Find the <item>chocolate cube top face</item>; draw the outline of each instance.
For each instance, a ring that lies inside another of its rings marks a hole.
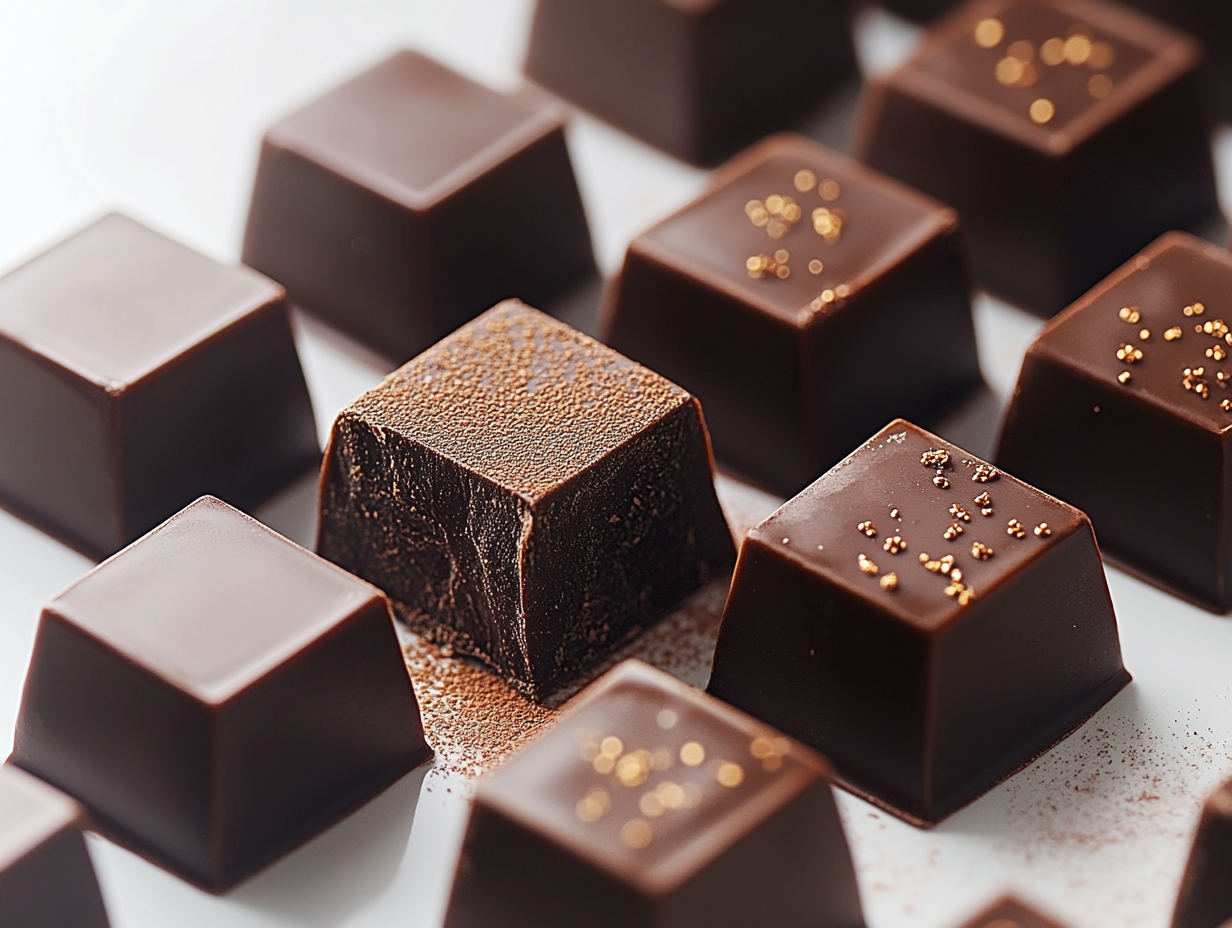
[[[1232,341],[1224,307],[1232,296],[1232,258],[1224,250],[1179,232],[1162,237],[1047,326],[1029,349],[1000,439],[998,462],[1033,483],[1084,508],[1094,522],[1102,546],[1118,560],[1157,583],[1218,612],[1232,608],[1232,556],[1226,527],[1232,507],[1224,476],[1232,440]],[[1165,448],[1187,464],[1185,489],[1155,479],[1156,465],[1139,454],[1143,448]]]
[[[833,760],[841,784],[915,824],[933,824],[978,797],[1070,733],[1127,683],[1110,599],[1090,524],[1083,514],[906,422],[895,421],[754,530],[745,538],[719,636],[709,691],[815,747]]]
[[[799,491],[893,415],[934,415],[980,381],[963,258],[954,211],[820,145],[795,135],[769,139],[726,166],[703,197],[633,241],[620,276],[607,292],[604,323],[607,343],[686,387],[702,400],[720,461],[785,495]],[[914,349],[896,353],[893,376],[868,377],[884,367],[887,332]]]
[[[1060,924],[1032,909],[1012,898],[1006,898],[999,901],[964,924],[963,928],[1008,928],[1012,925],[1018,928],[1064,928]]]
[[[326,827],[427,757],[417,707],[384,598],[370,586],[323,561],[216,499],[204,498],[99,567],[44,607],[19,716],[12,762],[67,791],[88,807],[105,834],[202,887],[215,891],[228,888]]]
[[[857,925],[861,922],[853,874],[821,759],[779,733],[641,663],[628,660],[588,690],[559,725],[481,783],[446,924],[453,928],[498,922],[510,925],[528,924],[537,907],[543,924],[589,924],[592,909],[602,925],[625,923],[659,923],[663,912],[676,912],[675,925],[748,924],[751,913],[784,925]],[[511,899],[499,866],[536,872]],[[587,893],[597,885],[607,884],[602,896]],[[555,888],[545,896],[545,881]]]
[[[337,418],[322,476],[318,552],[388,592],[399,616],[417,630],[491,665],[524,693],[541,699],[579,675],[668,612],[689,592],[730,569],[735,552],[715,494],[707,437],[697,400],[667,380],[525,305],[511,301],[490,311],[399,370]]]
[[[1226,877],[1232,864],[1232,782],[1224,784],[1207,799],[1197,830],[1173,917],[1172,928],[1206,928],[1210,926],[1222,926],[1232,919],[1232,889]]]
[[[292,301],[358,339],[382,355],[401,362],[424,349],[499,300],[514,296],[546,303],[595,272],[589,234],[563,136],[565,109],[539,92],[497,93],[422,55],[403,50],[321,97],[267,130],[263,145],[244,246],[244,260],[287,285]]]

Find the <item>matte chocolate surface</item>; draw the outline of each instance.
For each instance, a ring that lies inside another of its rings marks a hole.
[[[1164,587],[1217,612],[1232,609],[1232,547],[1228,533],[1232,504],[1227,465],[1232,451],[1232,336],[1222,318],[1232,297],[1232,257],[1226,251],[1182,233],[1171,233],[1157,241],[1047,326],[1028,350],[1001,436],[997,462],[1041,488],[1074,503],[1090,515],[1104,549],[1127,566]],[[1184,482],[1162,480],[1156,453],[1182,467]]]
[[[0,767],[0,924],[7,928],[104,928],[109,924],[97,881],[81,832],[81,810],[71,799],[14,767]]]
[[[385,598],[375,589],[316,557],[220,501],[206,497],[99,567],[48,604],[41,617],[18,721],[13,762],[82,800],[106,834],[205,889],[228,888],[318,832],[428,757],[415,700]]]
[[[965,5],[933,29],[914,59],[867,91],[857,122],[855,150],[862,160],[956,207],[968,231],[976,281],[995,294],[1042,315],[1055,314],[1161,233],[1173,228],[1189,228],[1218,213],[1209,142],[1194,75],[1201,56],[1197,42],[1132,10],[1098,0],[989,0]]]
[[[1007,897],[999,901],[964,924],[963,928],[1064,928],[1060,924],[1032,909],[1012,898]]]
[[[1224,784],[1206,800],[1182,884],[1171,928],[1219,928],[1232,919],[1232,882],[1228,879],[1232,868],[1232,782]]]
[[[768,140],[726,166],[702,198],[633,241],[605,300],[605,342],[692,391],[703,403],[719,460],[783,495],[795,494],[892,417],[932,415],[952,404],[980,381],[964,260],[953,211],[818,144],[786,134]]]
[[[792,127],[856,72],[849,8],[843,0],[586,0],[538,0],[525,69],[529,77],[608,122],[686,161],[714,165],[769,133]]]
[[[902,420],[892,423],[750,533],[743,543],[717,646],[709,692],[820,750],[834,763],[841,784],[915,824],[934,824],[1007,778],[1074,730],[1130,681],[1122,663],[1116,621],[1090,523],[1083,514]]]
[[[479,784],[445,924],[449,928],[554,928],[668,925],[678,928],[734,928],[760,924],[786,928],[856,928],[863,924],[852,864],[822,760],[811,751],[737,711],[638,661],[625,661],[579,697],[573,710],[553,729]]]
[[[0,279],[0,504],[98,560],[114,552],[206,492],[243,506],[256,506],[320,459],[310,402],[292,337],[282,287],[244,267],[224,267],[122,216],[113,213]]]
[[[396,362],[405,361],[503,298],[516,297],[546,304],[595,272],[589,234],[563,135],[564,109],[535,91],[502,94],[475,83],[425,56],[403,50],[269,128],[263,144],[244,245],[244,261],[286,284],[292,301]]]
[[[387,591],[399,616],[421,633],[489,664],[526,695],[541,699],[575,678],[665,615],[690,591],[730,570],[736,552],[715,495],[707,435],[698,401],[679,387],[568,327],[518,302],[498,306],[412,361],[337,417],[322,473],[318,551],[328,558]]]

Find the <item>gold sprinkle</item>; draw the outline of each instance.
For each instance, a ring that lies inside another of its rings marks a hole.
[[[1189,316],[1202,315],[1205,311],[1204,303],[1196,302],[1192,304],[1184,307],[1182,311],[1184,315]]]
[[[907,549],[907,543],[899,536],[895,535],[886,539],[883,545],[883,550],[893,555],[896,555]]]
[[[1046,522],[1042,522],[1034,528],[1034,533],[1037,537],[1044,538],[1051,536],[1051,530]]]
[[[898,578],[895,572],[890,572],[880,578],[879,582],[882,589],[886,591],[893,591],[897,589],[898,585]]]
[[[950,454],[947,450],[941,449],[931,449],[921,455],[920,463],[926,467],[935,468],[941,468],[948,465],[951,460]]]
[[[778,240],[785,236],[789,228],[787,224],[777,219],[773,219],[768,221],[765,229],[772,239]]]
[[[947,477],[939,471],[934,477],[932,481],[935,486],[942,489],[947,489],[950,487],[950,483]]]
[[[956,503],[953,503],[949,509],[949,514],[955,518],[968,523],[971,521],[971,517],[968,512]]]
[[[724,762],[718,766],[715,776],[719,784],[727,788],[735,788],[739,786],[743,783],[745,776],[743,768],[738,764],[731,762]]]
[[[1025,67],[1024,63],[1016,58],[1007,56],[1001,59],[996,66],[994,73],[997,81],[1004,86],[1016,86],[1023,78]]]
[[[1088,66],[1096,70],[1103,70],[1111,66],[1115,58],[1115,51],[1109,43],[1100,41],[1093,44],[1087,62]]]
[[[796,190],[801,193],[806,193],[811,191],[816,187],[817,181],[816,175],[811,170],[803,169],[796,173],[794,180],[794,185]]]
[[[999,479],[1000,473],[996,468],[984,463],[980,463],[973,461],[965,461],[968,466],[975,465],[972,477],[972,482],[985,483],[991,482]]]
[[[1194,368],[1185,368],[1183,374],[1182,385],[1186,391],[1198,393],[1204,399],[1209,398],[1209,387],[1204,377],[1205,371],[1204,367],[1198,367]]]
[[[681,762],[686,766],[691,767],[696,767],[704,762],[706,754],[704,747],[699,742],[691,741],[681,747],[679,754]]]
[[[1065,60],[1065,40],[1058,37],[1054,37],[1047,40],[1041,45],[1040,52],[1041,61],[1048,66],[1056,66],[1062,64]]]
[[[863,534],[867,537],[875,537],[877,534],[877,530],[871,521],[862,521],[857,526],[857,531]]]
[[[1123,385],[1128,384],[1132,379],[1132,374],[1128,371],[1124,371],[1117,375],[1117,380]]]
[[[1164,334],[1164,339],[1169,342],[1177,340],[1182,337],[1183,331],[1180,326],[1175,326],[1166,330]]]
[[[891,508],[889,515],[891,519],[901,519],[899,509],[895,508]]]
[[[818,207],[812,212],[813,227],[815,232],[829,244],[833,245],[838,244],[841,239],[844,221],[844,217],[841,211],[830,209],[826,207]]]
[[[819,194],[822,199],[827,202],[832,202],[838,199],[841,195],[841,188],[840,184],[832,179],[826,179],[818,187]]]
[[[975,592],[972,588],[966,587],[961,581],[957,581],[950,584],[945,590],[946,595],[957,600],[960,606],[967,606],[976,596]]]
[[[1139,331],[1139,338],[1144,341],[1149,340],[1151,333],[1149,329],[1144,328]]]
[[[994,549],[980,542],[973,542],[971,549],[971,553],[974,558],[982,561],[993,557],[995,553]]]
[[[866,575],[871,576],[876,576],[879,572],[879,568],[862,553],[858,555],[857,562],[859,570]]]
[[[669,811],[675,811],[686,805],[687,797],[684,789],[676,783],[665,782],[656,787],[655,794],[663,807]]]
[[[1056,108],[1054,103],[1046,98],[1039,98],[1032,103],[1029,108],[1029,114],[1032,121],[1039,125],[1045,125],[1052,121],[1056,113]]]
[[[652,791],[642,795],[639,800],[639,810],[648,817],[652,818],[661,816],[665,810],[665,808],[656,791]]]
[[[788,251],[784,249],[780,249],[775,252],[774,256],[774,260],[780,263],[787,263],[790,259],[790,255]]]
[[[1082,65],[1088,62],[1092,54],[1093,44],[1088,36],[1079,33],[1071,36],[1065,41],[1065,58],[1072,65]]]
[[[960,583],[963,578],[962,570],[956,569],[951,570],[949,575],[952,582],[956,583]]]
[[[980,21],[976,26],[974,32],[975,43],[982,48],[989,49],[997,47],[1002,41],[1006,30],[1001,20],[994,18],[987,18]]]
[[[959,523],[955,522],[943,532],[943,540],[952,540],[961,535],[965,531]]]
[[[653,838],[653,831],[651,827],[646,821],[639,819],[629,820],[622,828],[621,835],[623,840],[628,847],[635,850],[643,849],[649,845]]]
[[[1222,338],[1228,335],[1230,331],[1229,328],[1222,319],[1216,319],[1204,323],[1201,330],[1206,334],[1211,335],[1217,338]]]
[[[596,772],[602,775],[606,775],[612,772],[615,767],[616,762],[616,758],[605,754],[601,754],[593,759],[593,767]]]
[[[603,739],[600,744],[600,750],[603,755],[615,758],[621,755],[624,749],[623,744],[620,738],[613,736],[608,736]]]
[[[1229,378],[1230,380],[1230,375],[1224,371],[1220,371],[1215,373],[1216,380],[1219,386],[1224,389],[1227,389]]]
[[[850,294],[851,288],[845,284],[840,284],[835,289],[836,296],[840,298],[845,298]]]
[[[677,724],[679,716],[675,711],[668,709],[663,709],[656,715],[656,722],[659,727],[665,729],[671,729]]]
[[[655,770],[661,772],[670,768],[673,763],[673,758],[671,753],[663,748],[657,748],[652,754],[651,766]]]
[[[788,741],[783,738],[772,739],[764,736],[759,736],[750,743],[750,753],[755,759],[762,760],[771,756],[778,756],[786,753],[788,749]]]
[[[1114,87],[1112,79],[1105,74],[1100,73],[1095,75],[1090,78],[1087,85],[1088,91],[1093,98],[1098,99],[1103,99],[1110,95]]]
[[[1018,519],[1010,519],[1007,525],[1007,535],[1020,539],[1026,537],[1026,528]]]
[[[578,818],[583,822],[592,823],[602,818],[611,809],[611,799],[605,790],[596,788],[589,793],[586,797],[578,802],[575,809]]]
[[[1117,351],[1116,356],[1118,360],[1128,364],[1134,364],[1143,359],[1143,352],[1131,344],[1123,343]]]
[[[809,262],[808,269],[814,275],[818,275],[822,273],[824,269],[823,262],[817,259],[814,259]]]
[[[978,506],[985,508],[991,506],[991,498],[989,493],[986,490],[974,499],[974,503]]]
[[[820,297],[823,304],[827,304],[833,302],[835,298],[834,290],[828,289],[823,291]]]
[[[1035,55],[1035,47],[1031,42],[1023,40],[1019,40],[1010,44],[1007,50],[1007,54],[1011,57],[1025,63],[1032,61]]]
[[[648,750],[638,750],[625,755],[620,758],[616,765],[615,771],[617,779],[626,787],[632,788],[642,785],[648,777],[651,767],[652,756]]]
[[[923,567],[931,573],[950,574],[955,563],[955,559],[953,555],[947,555],[938,560],[932,560],[926,553],[922,553],[919,557],[919,561]]]
[[[1224,399],[1219,404],[1221,409],[1225,411],[1232,411],[1232,400]]]
[[[1127,306],[1121,308],[1118,313],[1120,320],[1132,325],[1136,324],[1140,321],[1141,313],[1137,306]]]
[[[1227,355],[1227,353],[1223,346],[1217,344],[1214,347],[1207,349],[1205,353],[1206,357],[1211,358],[1216,361],[1222,361]]]

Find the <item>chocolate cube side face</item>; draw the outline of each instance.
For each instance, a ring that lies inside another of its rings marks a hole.
[[[281,287],[247,269],[224,267],[124,217],[108,215],[0,280],[0,501],[41,528],[98,559],[111,554],[205,492],[217,493],[247,507],[260,503],[320,459],[312,409],[295,349]]]
[[[975,277],[987,289],[1042,315],[1056,313],[1153,238],[1172,228],[1188,228],[1217,213],[1212,160],[1194,74],[1201,56],[1195,42],[1135,12],[1093,0],[1074,5],[1060,0],[992,0],[966,5],[937,26],[913,61],[871,89],[862,105],[855,148],[862,160],[956,207],[969,232]]]
[[[1078,512],[903,421],[893,423],[749,534],[743,545],[718,641],[709,691],[824,752],[833,761],[841,784],[917,825],[935,823],[984,793],[1074,730],[1127,683],[1112,608],[1089,521]]]
[[[1199,823],[1173,917],[1172,928],[1205,928],[1223,925],[1232,918],[1232,889],[1226,876],[1232,863],[1232,784],[1224,784],[1208,798]]]
[[[8,928],[42,928],[59,924],[76,928],[106,928],[109,924],[96,877],[81,831],[81,813],[75,802],[18,769],[4,766],[0,771],[0,922]]]
[[[696,400],[672,384],[569,328],[521,304],[507,302],[476,320],[400,370],[338,417],[322,473],[319,553],[388,592],[399,616],[418,631],[486,662],[531,698],[543,698],[609,655],[614,649],[663,617],[685,595],[731,568],[735,550],[714,493],[706,431]]]
[[[559,727],[543,737],[482,784],[469,824],[445,925],[453,928],[498,924],[514,926],[621,925],[634,918],[641,924],[741,926],[762,920],[783,926],[860,926],[862,921],[851,861],[820,758],[747,717],[636,661],[627,661],[586,691]]]
[[[693,392],[703,404],[719,460],[785,495],[798,491],[894,415],[927,416],[947,407],[980,381],[964,261],[952,211],[808,140],[780,135],[726,166],[707,195],[632,243],[620,276],[605,295],[605,341]],[[886,367],[886,333],[914,347],[895,354],[893,375],[875,374]],[[770,216],[768,203],[784,215]]]
[[[1048,492],[1073,502],[1091,516],[1102,547],[1120,562],[1158,584],[1216,612],[1232,609],[1232,558],[1227,531],[1232,505],[1227,463],[1232,452],[1232,368],[1224,359],[1232,350],[1217,308],[1232,291],[1232,261],[1226,252],[1181,232],[1162,237],[1047,326],[1029,349],[999,440],[998,463]],[[1185,489],[1161,485],[1148,449],[1165,449],[1171,459],[1186,462]]]
[[[612,124],[680,158],[698,164],[715,164],[769,133],[791,127],[856,72],[849,11],[843,2],[796,0],[598,0],[582,5],[563,0],[538,0],[525,69],[529,77]]]
[[[244,244],[244,261],[286,284],[292,301],[391,359],[404,362],[496,302],[512,296],[540,302],[551,301],[595,271],[589,233],[564,139],[562,110],[534,93],[504,95],[472,82],[424,56],[404,50],[271,127],[264,140]]]
[[[41,619],[18,721],[13,762],[82,800],[106,834],[201,887],[216,891],[230,887],[328,825],[429,756],[414,699],[384,597],[218,501],[206,498],[100,567],[48,605]]]

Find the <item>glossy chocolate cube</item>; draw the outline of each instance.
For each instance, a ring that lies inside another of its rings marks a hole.
[[[501,94],[471,81],[422,54],[403,50],[270,127],[263,142],[243,250],[245,261],[285,284],[294,303],[400,364],[502,299],[516,297],[546,304],[596,272],[589,234],[564,138],[565,109],[534,91]]]
[[[41,617],[18,720],[13,762],[62,789],[85,804],[104,834],[207,890],[227,889],[330,825],[428,757],[416,702],[384,596],[216,499],[205,497],[94,570],[47,605]]]
[[[820,757],[762,724],[638,661],[625,661],[586,691],[557,726],[479,784],[445,922],[446,928],[619,928],[650,925],[678,928],[741,928],[755,924],[789,928],[859,928],[863,923],[853,868],[827,777],[828,767]]]
[[[843,786],[914,824],[932,825],[991,789],[1070,734],[1128,683],[1111,602],[1091,525],[1085,515],[902,420],[892,423],[751,532],[744,540],[718,640],[709,691],[828,755]]]
[[[1202,55],[1197,42],[1128,8],[1098,0],[974,0],[934,27],[916,55],[904,67],[870,86],[862,103],[853,149],[862,160],[956,207],[968,232],[975,278],[988,291],[1042,315],[1054,315],[1164,231],[1195,226],[1218,213],[1210,146],[1195,76]]]
[[[963,928],[1064,928],[1059,923],[1030,908],[1010,896],[1000,900],[965,923]]]
[[[1163,237],[1048,324],[1028,350],[1002,431],[997,462],[1037,486],[1082,508],[1092,518],[1102,547],[1115,560],[1145,578],[1213,611],[1232,610],[1232,540],[1229,536],[1232,496],[1227,483],[1232,447],[1232,349],[1228,325],[1220,318],[1232,296],[1232,255],[1182,232]],[[1159,453],[1183,464],[1184,484],[1160,478]]]
[[[525,69],[527,76],[606,121],[675,156],[697,164],[715,164],[774,131],[790,128],[857,72],[848,5],[842,0],[585,0],[538,0]]]
[[[1172,922],[1172,928],[1219,928],[1232,919],[1232,881],[1228,878],[1232,870],[1232,782],[1224,784],[1207,799],[1200,820],[1183,880]]]
[[[309,397],[294,345],[282,287],[246,268],[223,266],[121,215],[109,215],[0,279],[0,504],[97,560],[113,553],[206,492],[250,508],[260,503],[319,461],[320,455]]]
[[[74,801],[16,768],[0,766],[0,925],[11,928],[106,928],[109,924],[96,877],[83,839],[81,810]]]
[[[507,301],[410,362],[340,415],[334,425],[321,480],[319,553],[386,591],[398,615],[416,630],[464,654],[480,658],[531,698],[541,699],[576,678],[672,610],[680,600],[709,579],[725,576],[735,560],[733,542],[716,497],[707,435],[698,401],[687,392],[582,334],[520,303]]]
[[[963,252],[953,211],[818,144],[796,136],[780,136],[763,143],[726,166],[699,200],[637,238],[629,247],[623,269],[605,297],[605,342],[692,391],[703,403],[719,461],[785,496],[799,491],[895,415],[922,417],[946,410],[980,381]]]

